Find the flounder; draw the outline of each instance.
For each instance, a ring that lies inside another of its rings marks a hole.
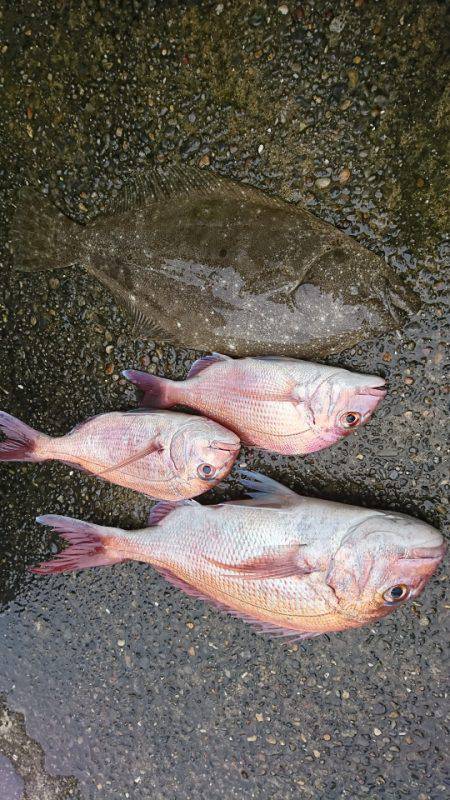
[[[76,223],[41,196],[28,189],[19,198],[10,236],[16,269],[30,271],[61,268],[78,263],[110,289],[121,304],[130,310],[136,324],[136,333],[190,347],[241,356],[274,354],[314,359],[349,347],[361,340],[401,326],[407,314],[418,309],[417,296],[404,286],[392,268],[356,241],[302,208],[271,196],[251,186],[193,168],[173,169],[127,179],[122,195],[114,199],[109,210],[85,226]]]

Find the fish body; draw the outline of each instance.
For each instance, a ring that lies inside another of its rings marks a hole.
[[[419,302],[384,261],[346,235],[306,211],[245,184],[239,184],[212,174],[188,168],[126,180],[125,187],[105,214],[83,227],[56,210],[49,202],[28,191],[19,199],[11,233],[15,268],[30,271],[79,263],[109,288],[134,317],[137,333],[204,350],[215,350],[237,356],[271,354],[313,358],[350,347],[358,341],[401,325],[408,313],[417,310]]]
[[[301,497],[272,480],[258,474],[246,473],[243,482],[252,498],[207,507],[190,500],[181,504],[159,503],[150,512],[149,527],[133,532],[99,526],[56,515],[46,515],[37,521],[50,525],[69,541],[69,546],[54,559],[35,568],[35,572],[46,574],[114,563],[130,559],[149,563],[179,588],[255,625],[260,629],[280,635],[306,637],[370,624],[389,613],[406,599],[417,597],[443,558],[445,548],[441,534],[429,525],[401,514],[364,509],[316,499]]]
[[[176,500],[193,497],[206,491],[228,475],[239,452],[240,444],[238,437],[215,422],[195,416],[169,412],[112,412],[93,417],[77,426],[65,436],[51,437],[36,431],[5,412],[0,412],[0,429],[7,438],[0,442],[0,461],[33,461],[58,460],[96,476],[155,498]]]
[[[267,357],[236,359],[216,354],[195,361],[186,381],[172,381],[139,371],[127,370],[123,374],[144,392],[142,405],[167,408],[177,404],[186,405],[219,422],[235,432],[245,444],[285,454],[304,454],[328,447],[367,421],[386,393],[384,380],[380,377],[356,374],[343,369],[285,358]]]

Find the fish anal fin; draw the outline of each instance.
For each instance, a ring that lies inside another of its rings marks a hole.
[[[206,559],[214,566],[245,580],[260,580],[277,578],[300,577],[310,574],[315,569],[302,556],[301,549],[304,545],[298,544],[289,544],[280,546],[258,556],[236,563],[228,563],[210,558]]]
[[[103,270],[101,263],[97,262],[95,266],[90,259],[85,266],[87,271],[99,280],[114,296],[117,302],[127,313],[131,320],[133,333],[138,338],[148,338],[169,343],[176,344],[180,343],[176,339],[157,323],[153,319],[148,313],[138,306],[138,302],[133,292],[121,284],[113,277],[108,273],[106,262]]]
[[[188,583],[168,569],[155,567],[160,574],[171,584],[182,591],[189,596],[207,603],[211,606],[236,618],[244,621],[255,629],[256,632],[269,635],[274,638],[287,638],[291,642],[300,641],[320,635],[320,632],[314,631],[303,631],[293,628],[281,626],[276,623],[265,621],[246,613],[236,610],[231,607],[200,591],[195,587]]]
[[[206,370],[213,365],[217,363],[233,360],[229,357],[216,353],[212,353],[211,355],[207,355],[202,357],[194,362],[191,367],[187,375],[187,379],[192,378]]]

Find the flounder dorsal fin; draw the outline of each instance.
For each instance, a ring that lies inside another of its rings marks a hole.
[[[145,206],[153,202],[164,201],[171,197],[177,197],[196,194],[205,195],[218,194],[242,200],[256,194],[260,203],[269,207],[286,207],[286,202],[246,183],[238,182],[224,176],[188,165],[160,166],[131,173],[123,178],[122,187],[117,190],[117,194],[108,204],[106,213],[122,213]]]

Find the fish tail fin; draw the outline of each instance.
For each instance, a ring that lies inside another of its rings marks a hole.
[[[140,403],[142,406],[154,408],[170,408],[178,403],[182,402],[182,391],[181,386],[182,382],[176,382],[150,374],[145,372],[133,370],[126,370],[122,372],[124,377],[144,393]]]
[[[79,256],[80,225],[69,218],[61,212],[44,196],[37,192],[27,188],[21,191],[18,198],[10,232],[11,246],[14,258],[14,268],[20,271],[32,272],[67,267],[76,262]]]
[[[43,563],[29,569],[37,574],[48,574],[75,571],[87,568],[110,565],[127,560],[126,555],[114,547],[123,533],[120,529],[107,527],[59,515],[47,514],[36,518],[38,523],[49,526],[67,542],[68,546],[49,561]]]
[[[21,461],[36,462],[44,460],[44,456],[40,454],[38,446],[40,442],[49,438],[44,434],[38,432],[20,420],[9,414],[0,410],[0,431],[6,438],[0,442],[0,461]]]

